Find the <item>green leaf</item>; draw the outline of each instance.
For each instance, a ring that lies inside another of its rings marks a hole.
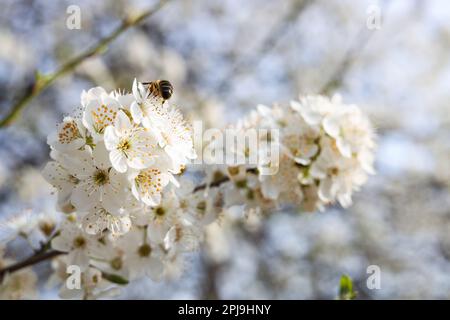
[[[115,274],[111,274],[103,272],[102,274],[104,278],[113,283],[121,285],[126,285],[130,282],[128,280],[120,276]]]
[[[338,299],[341,300],[352,300],[356,298],[357,293],[353,288],[353,283],[351,278],[347,275],[342,275],[340,281],[339,294]]]

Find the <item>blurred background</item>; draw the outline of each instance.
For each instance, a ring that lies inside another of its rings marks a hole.
[[[187,0],[169,1],[157,12],[110,43],[106,51],[87,59],[54,83],[26,106],[11,125],[0,128],[0,222],[23,217],[24,212],[54,214],[54,199],[50,186],[41,178],[40,171],[50,156],[46,138],[65,114],[80,104],[80,91],[98,85],[110,90],[118,88],[129,90],[135,76],[140,80],[169,79],[175,87],[173,100],[190,120],[203,119],[207,126],[220,127],[233,122],[259,104],[285,103],[301,94],[340,93],[346,103],[356,103],[370,116],[378,131],[377,173],[354,199],[354,205],[346,211],[337,206],[314,214],[278,213],[266,221],[242,224],[231,217],[211,226],[203,249],[189,256],[182,277],[158,283],[149,280],[133,283],[124,290],[120,298],[127,299],[217,298],[228,299],[328,299],[337,297],[340,275],[347,274],[353,278],[359,299],[450,298],[450,5],[440,0],[353,1],[323,0],[249,1]],[[0,0],[0,119],[6,117],[14,104],[33,83],[36,73],[51,74],[71,58],[83,52],[113,31],[125,16],[139,13],[153,6],[156,1],[64,1]],[[381,270],[381,289],[371,290],[366,287],[368,265],[378,265]],[[81,29],[69,30],[66,25],[67,9],[71,5],[80,6]],[[56,298],[58,292],[46,288],[44,279],[49,269],[48,263],[35,268],[40,273],[41,298]],[[12,254],[18,258],[30,254],[26,246],[20,246]],[[381,16],[379,25],[370,23],[372,14]]]

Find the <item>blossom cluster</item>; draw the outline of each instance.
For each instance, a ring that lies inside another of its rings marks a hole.
[[[285,106],[276,105],[271,108],[260,105],[246,117],[232,127],[239,137],[246,137],[256,132],[256,160],[251,158],[254,145],[240,144],[225,147],[224,155],[239,155],[237,163],[219,163],[200,167],[205,174],[205,181],[197,186],[193,182],[196,176],[186,172],[186,167],[196,156],[191,129],[175,107],[152,93],[135,79],[131,93],[118,91],[106,92],[101,86],[82,92],[80,107],[62,121],[48,138],[51,160],[43,169],[43,176],[57,191],[57,209],[65,214],[62,218],[39,216],[22,218],[11,224],[16,225],[7,234],[6,243],[20,236],[33,243],[33,249],[42,250],[51,247],[58,255],[52,262],[53,272],[49,284],[61,284],[60,297],[92,299],[118,294],[117,285],[145,276],[155,280],[179,275],[184,269],[184,253],[196,250],[203,239],[206,227],[220,216],[237,210],[238,214],[253,212],[267,214],[287,205],[306,211],[321,210],[327,205],[337,202],[346,207],[352,203],[352,194],[362,186],[369,175],[374,173],[374,131],[369,120],[356,105],[345,105],[339,97],[306,96]],[[8,276],[0,286],[0,291],[13,280],[22,283],[26,291],[17,297],[29,295],[35,279],[28,269],[14,278]],[[79,268],[81,286],[69,285],[71,267]],[[224,144],[207,141],[205,148],[223,148]],[[7,289],[4,294],[10,295],[15,290]]]
[[[44,169],[42,174],[58,191],[58,209],[67,215],[51,242],[52,249],[68,254],[54,263],[79,266],[83,272],[84,283],[95,283],[95,287],[86,285],[82,289],[62,292],[62,296],[96,297],[102,294],[95,291],[106,278],[113,282],[123,282],[145,275],[155,279],[174,271],[174,261],[179,261],[178,266],[183,267],[178,255],[196,248],[202,236],[201,226],[213,220],[210,215],[214,212],[211,208],[214,197],[205,197],[201,192],[196,196],[191,196],[192,188],[186,183],[180,188],[176,177],[182,173],[189,160],[195,158],[191,131],[178,110],[161,99],[149,93],[143,85],[135,80],[132,87],[132,93],[113,92],[109,93],[99,86],[81,94],[81,107],[59,124],[56,133],[49,136],[48,142],[51,147],[51,160]],[[63,280],[69,275],[64,274]]]
[[[190,130],[177,110],[163,103],[157,97],[149,95],[146,88],[135,80],[133,86],[132,93],[124,94],[116,91],[108,93],[101,87],[93,88],[81,95],[81,107],[72,115],[66,116],[55,132],[48,139],[53,160],[44,169],[44,177],[58,189],[58,204],[61,211],[83,213],[82,224],[85,232],[96,235],[106,230],[113,235],[125,234],[130,230],[132,223],[132,213],[141,210],[146,206],[159,206],[162,192],[170,183],[178,184],[174,177],[182,171],[188,160],[195,157]]]
[[[247,117],[233,127],[244,135],[249,130],[256,128],[261,129],[258,138],[262,146],[278,145],[279,153],[274,161],[273,155],[259,147],[257,164],[247,161],[241,165],[221,167],[210,177],[226,175],[235,183],[225,190],[225,201],[228,206],[245,205],[247,209],[263,213],[272,211],[282,205],[292,205],[305,213],[323,209],[326,205],[338,202],[344,207],[351,205],[353,192],[358,190],[366,181],[369,174],[373,174],[374,150],[374,130],[369,120],[356,105],[345,105],[338,94],[331,98],[320,96],[302,96],[298,101],[291,101],[290,105],[269,107],[261,105]],[[248,145],[240,145],[241,150],[235,149],[225,151],[248,155]],[[277,132],[275,137],[267,132]]]

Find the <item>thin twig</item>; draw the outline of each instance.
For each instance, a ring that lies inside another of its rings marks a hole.
[[[6,274],[10,274],[25,268],[39,263],[53,258],[59,255],[63,254],[64,253],[57,251],[54,250],[50,251],[44,251],[38,252],[26,259],[20,262],[19,262],[7,267],[0,270],[0,283],[2,282],[3,278]]]
[[[270,33],[261,42],[256,49],[252,50],[252,53],[244,57],[234,64],[218,84],[215,90],[217,92],[223,92],[229,90],[230,80],[235,73],[242,72],[245,68],[247,70],[255,65],[259,61],[258,56],[262,54],[266,54],[273,50],[287,32],[290,25],[297,20],[301,13],[314,2],[311,0],[294,0],[291,6],[285,15],[279,19],[274,27],[272,27]]]
[[[97,55],[103,53],[109,44],[119,36],[130,28],[137,25],[147,18],[155,13],[165,5],[169,0],[161,0],[151,9],[147,10],[135,17],[127,17],[122,22],[112,33],[99,41],[96,45],[65,63],[56,71],[52,74],[48,75],[36,75],[34,81],[26,90],[20,99],[12,106],[7,114],[0,122],[0,128],[11,124],[17,119],[21,112],[29,103],[33,99],[38,96],[56,80],[59,78],[72,71],[79,65],[87,59]]]
[[[372,36],[374,32],[365,28],[359,32],[355,40],[351,46],[346,52],[343,59],[340,63],[336,69],[327,81],[322,87],[320,91],[321,94],[330,94],[334,90],[340,87],[346,75],[350,68],[357,58],[360,55]]]
[[[193,193],[206,189],[208,187],[217,187],[226,182],[230,181],[229,177],[225,176],[212,182],[208,184],[206,183],[197,186],[193,189]]]
[[[214,187],[218,187],[224,183],[225,183],[231,180],[230,179],[228,176],[224,176],[217,179],[210,183],[205,183],[197,186],[193,189],[193,193],[197,192],[204,189]],[[258,174],[258,170],[255,168],[249,168],[245,171],[248,173],[253,174]]]
[[[359,57],[365,48],[376,31],[374,30],[369,30],[366,26],[361,29],[353,42],[346,52],[342,61],[327,81],[321,88],[320,93],[328,95],[341,86],[344,80],[346,75],[353,64]],[[389,7],[392,4],[388,1],[384,0],[382,2],[384,13],[384,19],[385,21]]]

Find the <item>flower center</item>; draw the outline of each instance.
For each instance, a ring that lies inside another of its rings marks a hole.
[[[117,114],[117,111],[114,110],[105,105],[101,105],[96,109],[90,112],[94,123],[94,128],[97,132],[102,134],[108,125],[112,125]]]
[[[123,152],[125,152],[131,148],[131,145],[129,140],[127,139],[122,139],[119,143],[117,147],[117,148]]]
[[[163,207],[158,207],[157,209],[156,207],[155,214],[158,216],[164,216],[166,211],[165,210]]]
[[[242,189],[247,187],[247,180],[243,179],[245,180],[240,180],[235,182],[235,186],[239,189]]]
[[[338,175],[339,172],[339,168],[335,167],[330,168],[328,170],[328,174],[332,176],[334,176]]]
[[[69,122],[65,122],[62,127],[58,134],[58,139],[61,144],[68,144],[80,137],[80,135],[76,124],[73,120]]]
[[[55,224],[49,221],[43,221],[39,223],[39,228],[42,232],[42,233],[48,237],[49,236],[52,234],[55,228]]]
[[[231,166],[227,168],[228,171],[230,175],[234,176],[238,174],[239,172],[239,167],[233,167]],[[220,173],[220,176],[219,177],[214,179],[214,181],[219,180],[222,178],[222,174],[218,171],[217,172],[213,174],[216,175],[218,173]]]
[[[138,248],[138,253],[140,257],[148,257],[151,253],[152,249],[151,249],[150,245],[146,244],[144,244]]]
[[[111,260],[110,264],[112,268],[116,270],[120,270],[122,268],[123,262],[122,264],[122,259],[120,257],[116,257],[112,260]]]
[[[105,170],[97,170],[94,174],[94,182],[98,185],[103,185],[109,182],[109,176],[107,171]]]
[[[86,244],[86,240],[81,236],[79,236],[74,239],[73,244],[75,248],[84,248]]]
[[[187,209],[189,207],[189,203],[188,201],[184,199],[180,199],[179,205],[180,209]]]
[[[204,201],[202,201],[197,204],[197,209],[200,211],[204,212],[206,209],[206,202]]]
[[[162,188],[161,179],[159,176],[161,173],[160,169],[153,168],[145,171],[143,171],[137,176],[135,180],[137,184],[142,190],[143,192],[153,194],[161,192]]]

